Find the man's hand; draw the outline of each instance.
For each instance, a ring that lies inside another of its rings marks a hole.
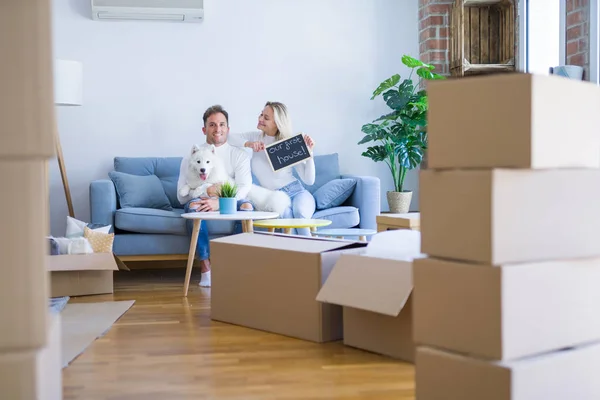
[[[199,202],[200,204],[197,210],[201,212],[219,211],[219,201],[220,200],[211,198],[209,199],[201,199]]]
[[[244,146],[247,147],[252,148],[254,152],[258,152],[264,150],[265,146],[264,143],[263,143],[259,141],[253,142],[247,141]]]
[[[219,197],[219,193],[221,188],[221,185],[219,184],[214,184],[207,189],[206,192],[209,197]]]

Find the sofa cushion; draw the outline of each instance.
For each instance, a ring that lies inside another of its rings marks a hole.
[[[147,175],[156,175],[159,179],[163,187],[164,191],[170,202],[172,208],[180,208],[182,207],[177,198],[177,185],[180,168],[183,157],[114,157],[114,170],[118,172],[122,172],[134,175],[146,176]]]
[[[315,199],[317,210],[322,210],[342,205],[352,194],[355,188],[357,183],[355,179],[345,178],[347,179],[335,179],[326,183],[314,192],[313,195]]]
[[[314,213],[312,218],[317,219],[324,219],[332,221],[331,225],[327,226],[327,229],[332,229],[351,228],[359,225],[360,221],[359,213],[357,207],[346,206],[341,207],[336,207],[318,211]]]
[[[154,175],[141,176],[115,171],[110,171],[109,176],[115,185],[116,190],[119,202],[121,208],[137,207],[157,209],[171,211],[173,208],[158,177]]]
[[[316,173],[314,185],[307,185],[303,183],[303,185],[310,193],[314,193],[318,189],[326,183],[332,180],[340,178],[339,159],[337,152],[332,154],[320,155],[314,156],[315,167]],[[297,178],[299,178],[294,168],[293,175]]]
[[[116,211],[115,216],[115,227],[122,230],[139,233],[154,233],[182,235],[187,235],[185,219],[181,217],[183,209],[162,210],[150,208],[124,208]]]

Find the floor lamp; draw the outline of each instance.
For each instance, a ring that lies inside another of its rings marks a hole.
[[[55,60],[54,67],[54,103],[58,106],[78,106],[82,105],[82,65],[80,62],[67,60]],[[55,143],[58,162],[68,208],[69,215],[74,218],[74,213],[66,169],[63,156],[57,127],[55,130]]]

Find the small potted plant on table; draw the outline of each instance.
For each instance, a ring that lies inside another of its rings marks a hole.
[[[237,211],[237,201],[236,197],[238,190],[237,186],[229,182],[224,182],[221,186],[218,192],[219,198],[219,206],[220,214],[235,214]]]
[[[424,152],[427,148],[427,115],[428,107],[426,90],[418,90],[423,80],[445,79],[446,78],[433,72],[434,66],[420,61],[405,54],[402,58],[402,63],[411,69],[410,76],[402,81],[400,75],[396,74],[381,83],[372,95],[371,100],[381,95],[386,103],[392,110],[389,114],[383,115],[371,123],[363,125],[361,131],[366,135],[357,144],[362,144],[373,142],[379,143],[369,147],[361,155],[377,162],[385,162],[390,169],[393,178],[394,190],[387,192],[387,200],[391,213],[408,213],[412,197],[412,192],[404,190],[404,182],[407,171],[417,168],[423,161]],[[414,70],[419,79],[417,83],[413,84],[412,78]]]

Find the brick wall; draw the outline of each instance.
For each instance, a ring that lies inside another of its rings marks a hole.
[[[440,74],[449,75],[449,59],[450,33],[450,22],[451,10],[454,0],[419,0],[419,26],[420,48],[420,58],[423,62],[430,63],[436,66],[435,71]]]
[[[589,80],[590,50],[589,36],[590,22],[590,7],[589,0],[566,0],[566,64],[575,65],[584,67],[584,79]]]

